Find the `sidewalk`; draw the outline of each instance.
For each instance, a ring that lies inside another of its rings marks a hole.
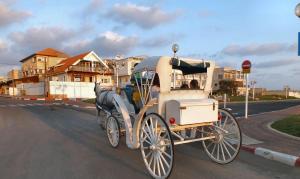
[[[300,156],[300,140],[283,135],[268,128],[268,125],[273,122],[284,118],[290,115],[300,114],[300,106],[297,106],[278,111],[270,112],[256,115],[248,117],[248,119],[240,118],[239,123],[242,132],[248,136],[257,140],[261,141],[263,143],[248,145],[255,148],[260,147],[269,149],[273,151],[279,152],[295,156]]]

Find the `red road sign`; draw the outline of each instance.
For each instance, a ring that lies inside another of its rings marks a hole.
[[[242,67],[243,73],[250,73],[251,66],[251,62],[249,60],[245,60],[244,62],[243,60]]]

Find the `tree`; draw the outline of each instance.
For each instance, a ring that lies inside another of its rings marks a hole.
[[[218,93],[222,94],[226,94],[225,93],[232,96],[234,95],[238,95],[237,94],[238,83],[232,80],[223,80],[219,82],[219,88]]]

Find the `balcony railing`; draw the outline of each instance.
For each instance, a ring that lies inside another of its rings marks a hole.
[[[114,72],[110,69],[107,70],[106,68],[105,70],[98,67],[94,67],[80,66],[71,66],[67,69],[69,69],[69,71],[86,72],[90,72],[101,73],[112,73]]]

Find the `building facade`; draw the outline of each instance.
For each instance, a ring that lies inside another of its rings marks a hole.
[[[100,82],[109,84],[112,83],[112,76],[113,72],[95,52],[91,51],[90,52],[86,52],[66,59],[57,64],[49,69],[47,73],[48,80],[51,81],[78,82]]]
[[[245,85],[246,85],[245,79],[245,75],[243,74],[241,70],[237,70],[230,67],[216,67],[214,70],[213,81],[213,85],[212,87],[214,92],[218,91],[220,88],[220,82],[223,81],[234,81],[237,85],[237,91],[238,95],[244,95],[246,91]]]
[[[22,77],[25,78],[34,76],[38,76],[40,80],[44,80],[47,71],[52,67],[56,65],[62,61],[63,60],[69,57],[70,56],[66,54],[55,49],[49,48],[47,48],[26,57],[20,61],[22,64],[21,70],[22,72]]]
[[[131,78],[132,72],[136,64],[140,63],[145,57],[141,56],[136,56],[138,57],[129,57],[121,59],[117,59],[108,61],[108,63],[115,63],[112,65],[114,69],[114,80],[116,84],[118,79],[118,85],[121,87],[125,86],[128,82],[129,83]]]
[[[7,74],[7,80],[15,80],[21,78],[22,78],[22,72],[20,70],[16,69],[14,69],[10,70]]]

